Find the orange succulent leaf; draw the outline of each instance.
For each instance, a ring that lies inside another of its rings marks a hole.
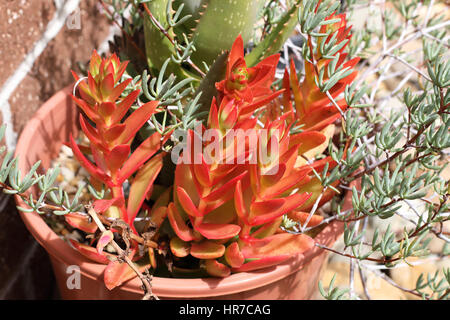
[[[154,113],[159,103],[158,101],[151,101],[141,106],[141,107],[136,110],[124,121],[125,129],[119,138],[120,143],[127,143],[134,138],[137,132],[151,117]]]
[[[137,173],[131,184],[130,190],[128,198],[127,209],[128,216],[130,217],[131,221],[133,221],[142,205],[149,190],[153,185],[153,183],[160,171],[163,165],[162,159],[165,153],[160,153],[147,162]]]
[[[158,206],[160,207],[153,208],[151,212],[151,219],[154,224],[155,224],[156,228],[158,228],[160,227],[167,216],[168,213],[167,208],[166,206]]]
[[[103,199],[95,200],[93,204],[93,209],[98,213],[103,213],[107,211],[111,206],[121,206],[125,203],[123,203],[123,199],[119,198],[115,198],[111,199]]]
[[[274,220],[270,222],[263,225],[250,235],[253,237],[259,239],[263,238],[268,237],[276,233],[282,221],[282,217],[279,217]]]
[[[74,154],[74,155],[81,164],[92,176],[101,181],[107,184],[110,184],[110,177],[104,172],[90,162],[82,153],[72,136],[71,134],[70,137],[69,144]]]
[[[118,182],[121,183],[130,177],[134,173],[149,159],[155,154],[170,136],[171,135],[166,135],[163,140],[162,137],[157,131],[149,137],[140,144],[133,152],[129,158],[124,161],[123,165],[118,174]]]
[[[64,217],[66,221],[69,225],[73,227],[81,230],[88,233],[95,233],[98,228],[97,224],[94,222],[89,222],[89,219],[85,216],[74,213],[69,213],[65,215],[64,216]]]
[[[204,240],[200,242],[195,242],[191,244],[191,247],[190,254],[195,257],[199,259],[214,259],[219,258],[223,256],[225,252],[225,246],[221,244],[208,240]]]
[[[214,259],[208,259],[204,261],[204,263],[205,269],[210,276],[217,277],[222,277],[220,278],[228,277],[231,273],[231,272],[230,268]]]
[[[84,101],[87,99],[80,99],[72,95],[71,96],[72,99],[75,103],[81,110],[90,120],[95,121],[98,119],[98,116],[96,112],[89,106],[87,102]]]
[[[135,271],[126,263],[121,262],[117,260],[109,262],[104,271],[104,278],[105,286],[110,290],[111,290],[136,277],[137,275]],[[130,254],[129,258],[133,259],[136,250],[133,250]],[[142,273],[147,266],[142,266],[138,268]]]
[[[297,208],[301,206],[311,197],[311,193],[305,192],[306,193],[300,192],[291,195],[282,199],[283,201],[280,207],[272,211],[260,212],[257,214],[252,210],[249,216],[249,225],[254,226],[264,224],[269,222],[283,215],[288,212]]]
[[[93,261],[98,263],[105,264],[110,264],[110,260],[106,256],[115,257],[114,255],[104,253],[100,254],[98,253],[96,249],[88,245],[82,244],[72,239],[69,239],[70,242],[76,250],[84,256]]]
[[[131,151],[131,149],[129,145],[125,144],[123,145],[116,145],[105,157],[105,161],[107,166],[111,172],[113,176],[113,177],[117,175],[118,172],[121,167],[126,161]]]
[[[92,145],[103,152],[107,152],[107,147],[104,142],[99,135],[97,130],[93,127],[87,122],[82,114],[80,114],[79,120],[81,128],[83,132],[89,140],[91,144]]]
[[[241,252],[239,246],[237,242],[232,242],[231,244],[227,246],[224,256],[225,260],[229,266],[233,268],[237,268],[241,266],[244,262],[245,260],[244,256]]]
[[[191,198],[185,189],[179,186],[176,188],[177,198],[182,207],[185,212],[192,216],[197,217],[202,217],[203,215],[201,211],[200,213],[197,207],[193,202]]]
[[[170,240],[170,249],[173,254],[177,257],[181,257],[180,258],[188,256],[190,253],[190,247],[191,247],[189,242],[186,242],[177,237],[175,237]]]
[[[302,155],[310,150],[319,146],[325,142],[327,138],[323,133],[316,131],[304,131],[294,135],[290,137],[290,142],[289,140],[290,145],[299,145],[298,154]]]
[[[135,90],[130,93],[118,103],[112,115],[111,116],[111,121],[112,123],[116,123],[120,122],[127,112],[131,107],[136,100],[139,95],[140,91],[141,90]]]
[[[235,224],[223,224],[203,223],[199,223],[194,225],[195,230],[199,232],[203,236],[208,239],[228,239],[238,235],[241,230],[241,227]]]
[[[198,238],[194,233],[192,229],[188,227],[184,219],[180,214],[175,204],[174,203],[170,203],[168,207],[168,218],[171,226],[174,231],[179,238],[185,241],[192,241],[197,239]]]

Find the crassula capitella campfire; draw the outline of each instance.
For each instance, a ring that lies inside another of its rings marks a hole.
[[[252,67],[248,67],[245,59],[243,39],[238,35],[228,55],[224,80],[215,83],[217,94],[212,98],[206,122],[186,132],[184,145],[177,157],[172,157],[176,162],[173,185],[163,188],[155,182],[164,164],[163,157],[172,158],[163,146],[171,143],[170,138],[174,130],[157,131],[143,140],[137,133],[150,119],[165,109],[154,100],[132,108],[138,101],[139,89],[125,92],[132,79],[121,81],[127,65],[115,55],[102,59],[95,51],[91,58],[87,79],[81,79],[74,73],[78,86],[77,95],[72,97],[81,112],[79,120],[82,131],[89,141],[89,145],[78,145],[72,137],[69,143],[75,156],[90,175],[90,184],[98,190],[107,189],[105,198],[93,201],[93,208],[112,229],[99,234],[97,223],[75,213],[69,213],[64,217],[70,225],[92,235],[91,245],[70,241],[79,252],[96,262],[106,264],[105,283],[110,290],[136,275],[103,249],[126,224],[130,229],[128,256],[135,261],[144,261],[154,270],[165,266],[176,275],[226,277],[235,272],[256,270],[277,264],[313,248],[315,240],[306,234],[290,234],[280,228],[284,216],[312,227],[324,219],[319,215],[309,216],[309,211],[317,201],[319,206],[330,200],[335,193],[331,187],[322,195],[323,187],[314,172],[321,172],[325,166],[332,168],[337,164],[330,156],[315,160],[315,156],[323,153],[335,131],[334,123],[346,108],[345,100],[338,100],[340,111],[331,102],[315,81],[316,76],[327,81],[327,68],[342,66],[350,71],[328,90],[333,98],[338,98],[357,73],[351,69],[359,60],[347,60],[344,51],[350,37],[344,14],[328,17],[339,21],[322,27],[321,32],[331,31],[324,44],[332,37],[342,44],[338,61],[323,57],[319,51],[313,54],[316,63],[305,61],[305,78],[300,82],[293,63],[286,69],[281,88],[274,91],[275,73],[279,58],[278,54],[267,57]],[[138,214],[149,218],[142,235],[134,223]],[[107,222],[119,218],[123,225]],[[145,252],[138,247],[146,243]]]

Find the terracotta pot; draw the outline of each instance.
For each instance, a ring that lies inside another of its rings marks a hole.
[[[275,299],[311,299],[317,290],[317,285],[323,265],[327,257],[327,252],[316,247],[301,258],[294,258],[280,265],[258,271],[234,274],[224,279],[207,278],[191,279],[153,278],[153,292],[162,299]],[[142,293],[140,281],[136,278],[111,291],[106,288],[103,282],[104,265],[93,263],[75,250],[55,233],[51,229],[37,213],[20,213],[27,228],[48,253],[52,262],[62,299],[141,299]],[[75,135],[78,131],[77,109],[69,96],[70,88],[66,88],[55,95],[43,105],[34,117],[26,126],[19,140],[16,151],[16,156],[20,156],[19,165],[21,172],[26,172],[36,161],[41,160],[43,167],[48,167],[53,159],[58,155],[62,143],[67,141],[70,133]],[[343,222],[332,222],[315,237],[319,243],[331,246],[343,232]],[[66,284],[71,272],[68,273],[68,266],[79,266],[81,275],[81,289],[69,289]],[[17,196],[16,203],[21,206],[26,206]],[[347,209],[352,200],[347,196]]]

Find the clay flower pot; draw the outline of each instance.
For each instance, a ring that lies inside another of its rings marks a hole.
[[[311,251],[292,259],[280,265],[252,272],[237,273],[223,279],[211,278],[188,279],[162,278],[154,277],[152,282],[154,293],[161,299],[276,299],[310,299],[317,290],[317,284],[328,253],[315,246]],[[21,213],[20,214],[26,226],[36,239],[47,251],[51,260],[62,299],[140,299],[142,295],[141,283],[137,277],[129,281],[120,287],[110,291],[103,284],[103,271],[106,266],[92,262],[80,254],[54,232],[37,213]],[[70,132],[75,136],[78,131],[78,112],[69,95],[71,88],[66,88],[56,94],[44,104],[25,128],[19,140],[16,151],[16,156],[20,156],[19,165],[21,172],[26,172],[36,161],[41,160],[43,166],[47,168],[59,152],[62,143],[68,141]],[[330,247],[343,232],[343,222],[334,221],[323,229],[315,238],[317,242]],[[71,266],[79,266],[81,276],[80,289],[70,289],[67,285],[68,279],[73,273]],[[351,206],[351,193],[346,196],[346,209]],[[16,201],[19,206],[27,206],[17,196]]]

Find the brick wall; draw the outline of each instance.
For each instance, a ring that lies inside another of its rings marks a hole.
[[[101,12],[97,0],[1,0],[0,8],[0,120],[8,126],[5,142],[9,150],[13,150],[20,132],[40,105],[60,89],[72,83],[71,69],[78,71],[77,62],[86,63],[93,49],[103,48],[112,31],[110,24]],[[0,195],[0,299],[45,299],[58,297],[49,260],[45,252],[33,238],[25,228],[16,210],[13,199]]]

